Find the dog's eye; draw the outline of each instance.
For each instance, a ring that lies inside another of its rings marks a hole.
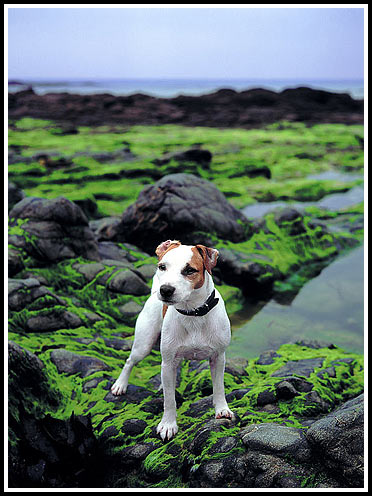
[[[158,267],[160,271],[165,271],[166,269],[166,265],[164,264],[159,264]]]
[[[191,275],[199,271],[197,271],[197,270],[190,266],[188,266],[183,269],[181,273],[186,276]]]

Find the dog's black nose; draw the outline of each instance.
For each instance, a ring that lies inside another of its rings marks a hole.
[[[175,289],[173,286],[166,284],[165,284],[160,287],[160,293],[163,298],[167,298],[166,299],[171,297],[175,291]]]

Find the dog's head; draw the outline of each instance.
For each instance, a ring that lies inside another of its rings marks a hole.
[[[156,250],[156,254],[159,260],[158,265],[157,276],[159,281],[158,298],[168,305],[173,305],[188,300],[192,292],[203,287],[205,279],[205,270],[210,274],[217,263],[218,253],[216,249],[210,248],[200,244],[193,246],[183,245],[178,241],[167,240],[159,245]]]

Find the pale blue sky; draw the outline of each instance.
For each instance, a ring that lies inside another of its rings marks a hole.
[[[363,25],[363,8],[123,8],[56,8],[8,8],[8,78],[41,78],[45,79],[96,78],[268,78],[358,79],[363,77],[364,40]]]

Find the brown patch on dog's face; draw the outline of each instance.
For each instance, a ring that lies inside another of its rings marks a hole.
[[[198,244],[193,249],[195,248],[198,252],[203,260],[203,264],[205,268],[208,272],[210,275],[212,272],[212,270],[216,265],[219,253],[218,250]]]
[[[205,268],[203,259],[200,253],[196,247],[192,247],[192,251],[193,253],[192,257],[190,261],[182,272],[187,277],[192,281],[193,287],[194,289],[198,289],[202,287],[204,283],[205,277]]]
[[[179,247],[181,244],[181,242],[176,240],[167,240],[162,243],[156,248],[155,253],[157,256],[159,261],[161,260],[166,253],[172,249]]]

